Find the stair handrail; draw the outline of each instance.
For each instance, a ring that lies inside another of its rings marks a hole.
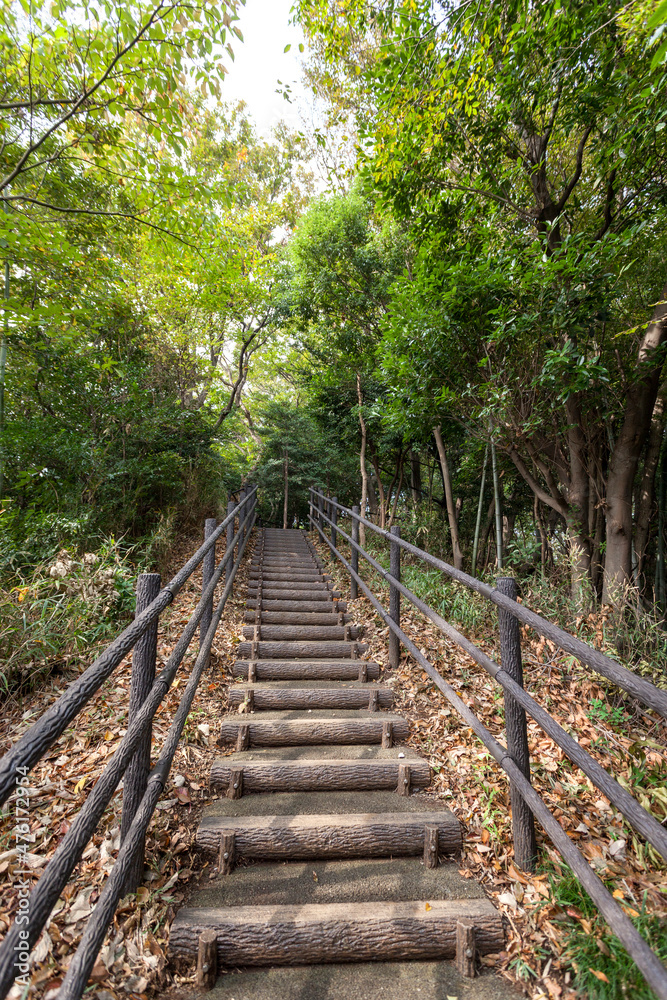
[[[143,852],[144,837],[159,798],[165,786],[174,755],[203,671],[208,664],[212,642],[256,520],[257,486],[246,493],[175,576],[139,616],[66,691],[0,761],[0,774],[10,765],[13,769],[12,792],[47,750],[124,657],[170,603],[228,525],[239,519],[235,535],[227,536],[225,552],[215,569],[204,566],[202,596],[163,668],[155,678],[139,709],[129,718],[126,733],[45,868],[0,945],[0,1000],[4,999],[15,980],[22,974],[23,956],[28,957],[124,774],[135,758],[142,741],[151,730],[153,718],[176,677],[180,665],[202,619],[207,620],[216,587],[229,563],[233,567],[204,636],[200,638],[199,652],[168,733],[161,756],[145,781],[111,874],[97,902],[57,997],[77,1000],[81,997],[120,896],[130,890],[126,882],[137,862],[137,850]],[[37,735],[31,742],[25,739],[32,733]],[[49,727],[39,725],[48,717]],[[36,756],[35,744],[41,748]],[[64,705],[59,713],[53,710]]]
[[[390,586],[390,600],[392,590],[405,597],[446,635],[460,646],[504,688],[507,706],[513,698],[522,707],[524,728],[526,711],[531,716],[642,834],[667,860],[667,833],[660,823],[605,771],[509,674],[401,583],[399,576],[388,572],[350,535],[342,529],[336,517],[329,517],[324,509],[341,512],[352,519],[353,525],[362,523],[389,540],[390,544],[403,548],[463,583],[468,580],[480,585],[473,587],[515,618],[526,621],[509,604],[524,612],[525,608],[491,588],[368,521],[358,512],[345,507],[312,486],[309,521],[389,628],[436,685],[510,778],[510,789],[520,797],[524,810],[538,821],[560,854],[575,873],[611,928],[661,1000],[667,1000],[667,969],[602,882],[531,784],[530,777],[513,757],[509,747],[503,747],[400,627],[400,615],[388,613],[351,563],[347,560],[324,530],[324,524],[330,525],[332,537],[342,536],[356,556],[361,555]],[[526,817],[513,807],[513,827],[516,846],[519,838],[526,840]],[[531,871],[534,867],[534,860],[524,859],[519,865]]]

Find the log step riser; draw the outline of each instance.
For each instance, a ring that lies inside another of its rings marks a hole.
[[[378,744],[382,742],[384,721],[380,720],[354,720],[335,721],[313,720],[304,725],[300,722],[253,722],[251,716],[247,716],[236,722],[223,723],[217,740],[221,745],[236,744],[240,726],[248,726],[248,747],[279,747],[321,745],[353,745]],[[407,741],[410,728],[405,720],[398,717],[392,721],[392,738],[394,743]]]
[[[326,661],[318,663],[297,660],[271,663],[270,661],[256,660],[256,681],[289,680],[357,680],[359,676],[359,666],[361,661],[349,658],[347,663],[326,664]],[[248,661],[237,660],[234,664],[234,675],[248,679]],[[379,677],[379,665],[366,661],[366,665],[368,678],[374,680]]]
[[[278,791],[308,791],[331,790],[351,791],[374,790],[398,790],[399,772],[398,763],[382,761],[383,767],[376,760],[328,762],[316,765],[296,761],[292,762],[277,761],[264,763],[248,762],[243,764],[243,793]],[[411,775],[411,788],[427,788],[430,782],[430,769],[425,761],[410,761]],[[211,783],[214,788],[226,789],[231,779],[231,766],[225,762],[214,762],[211,771]]]
[[[456,953],[456,926],[458,919],[473,918],[476,930],[476,946],[479,953],[498,952],[504,944],[500,914],[486,912],[486,908],[460,904],[460,917],[453,904],[423,901],[403,904],[359,904],[355,906],[242,907],[208,911],[204,908],[181,910],[171,929],[170,946],[176,956],[195,955],[202,932],[208,929],[216,931],[218,947],[218,960],[221,966],[263,966],[347,962],[443,959],[453,958]],[[360,917],[354,920],[355,912],[360,912]]]
[[[340,688],[332,691],[312,689],[263,690],[254,687],[253,689],[231,690],[229,696],[230,707],[236,707],[246,701],[246,690],[252,690],[254,711],[270,710],[329,709],[367,709],[369,704],[369,689]],[[389,691],[383,690],[378,692],[378,706],[382,709],[389,709],[393,703],[393,694]]]
[[[462,842],[460,825],[452,816],[443,821],[441,814],[419,814],[415,817],[353,816],[326,816],[308,817],[310,822],[300,828],[298,818],[268,817],[262,826],[239,825],[237,820],[230,818],[213,822],[202,822],[197,832],[196,840],[198,847],[210,854],[217,855],[223,830],[235,832],[235,855],[249,859],[293,860],[322,858],[331,859],[359,858],[363,857],[386,858],[394,856],[418,856],[424,854],[425,824],[435,825],[438,829],[438,849],[440,855],[454,855],[460,853]]]
[[[351,642],[284,642],[258,641],[255,653],[258,660],[265,659],[283,659],[357,658],[367,651],[366,644]],[[248,642],[241,642],[237,648],[237,653],[240,659],[247,659],[253,656],[252,644]]]
[[[297,625],[261,624],[260,640],[271,641],[352,641],[360,637],[362,630],[360,626],[345,626],[334,623],[323,625]],[[254,627],[243,626],[243,636],[251,640],[254,636]]]

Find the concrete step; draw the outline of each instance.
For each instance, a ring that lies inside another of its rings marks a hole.
[[[346,602],[332,599],[331,603],[325,603],[321,601],[281,600],[268,600],[264,598],[262,602],[262,611],[293,612],[339,613],[347,610]],[[257,598],[251,598],[246,601],[246,608],[251,609],[257,609]]]
[[[381,743],[387,746],[406,741],[410,732],[407,720],[398,715],[376,711],[348,710],[310,710],[304,711],[268,711],[257,714],[235,714],[226,716],[222,719],[218,740],[221,745],[236,743],[238,738],[243,744],[242,750],[252,747],[280,747],[335,744],[344,745]]]
[[[333,641],[320,640],[316,641],[259,641],[254,656],[258,659],[331,659],[348,658],[357,659],[366,652],[368,648],[366,644],[355,642]],[[241,642],[237,648],[237,655],[243,660],[253,656],[252,644],[248,642]]]
[[[350,615],[335,612],[331,609],[320,613],[315,612],[283,611],[272,611],[264,610],[260,611],[260,624],[266,624],[328,625],[335,624],[347,624],[351,619]],[[244,615],[244,621],[254,623],[256,618],[256,610],[247,610]]]
[[[317,640],[334,641],[354,641],[362,635],[362,627],[357,625],[338,625],[335,620],[329,624],[261,624],[259,639],[267,641],[313,641]],[[243,626],[243,636],[251,640],[254,636],[254,626]]]
[[[441,900],[426,897],[418,900],[292,905],[183,907],[178,913],[170,931],[170,951],[177,957],[196,957],[200,935],[207,930],[216,932],[219,964],[229,966],[300,965],[315,963],[450,958],[455,955],[457,921],[474,921],[478,953],[497,952],[503,947],[504,939],[501,916],[487,899]]]
[[[427,788],[431,779],[430,767],[426,761],[408,748],[385,748],[375,745],[313,746],[255,749],[216,759],[212,764],[210,780],[212,786],[228,792],[232,778],[237,784],[236,795],[251,792],[341,790],[399,790],[403,793],[416,788]],[[242,768],[242,779],[238,780],[237,770]],[[406,765],[409,770],[409,779],[406,774]]]
[[[213,990],[206,994],[207,1000],[445,1000],[449,997],[456,1000],[522,1000],[523,995],[506,980],[489,970],[484,970],[473,979],[461,977],[452,961],[420,961],[404,962],[392,961],[301,966],[293,967],[252,968],[230,972],[219,978]],[[200,1000],[202,991],[183,994],[184,1000]]]
[[[313,657],[292,660],[276,659],[263,659],[255,661],[256,676],[257,680],[297,680],[302,679],[317,680],[358,680],[361,672],[366,672],[369,679],[377,679],[379,675],[379,663],[372,661],[335,657],[327,658]],[[234,675],[248,678],[248,659],[237,659],[234,664]]]
[[[381,709],[389,709],[393,702],[393,691],[389,688],[357,681],[345,684],[335,684],[325,681],[310,681],[298,680],[257,683],[237,683],[229,689],[229,703],[232,708],[247,700],[248,692],[252,691],[253,711],[289,709],[352,709],[369,707],[369,699],[377,694],[377,706]]]
[[[423,856],[427,826],[438,828],[437,850],[438,856],[458,854],[461,848],[461,829],[458,820],[447,810],[408,813],[391,811],[382,813],[368,812],[344,814],[325,812],[321,814],[280,816],[276,815],[230,817],[207,810],[200,823],[196,837],[197,846],[209,853],[218,856],[222,834],[232,832],[234,836],[234,857],[265,860],[278,859],[283,860],[337,858],[391,858],[415,855]],[[394,796],[397,801],[404,797]]]
[[[226,907],[247,906],[250,899],[257,906],[274,906],[347,903],[388,902],[422,899],[433,901],[476,900],[486,901],[487,897],[480,884],[459,874],[459,864],[451,860],[442,862],[437,868],[426,868],[417,857],[395,858],[357,858],[312,860],[299,862],[270,862],[235,868],[228,875],[218,876],[206,886],[195,891],[188,901],[188,907]]]

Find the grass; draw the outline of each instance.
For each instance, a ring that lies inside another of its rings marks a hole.
[[[563,924],[564,946],[560,964],[569,966],[574,973],[572,986],[584,996],[594,1000],[619,1000],[626,997],[636,1000],[656,1000],[656,995],[648,986],[639,970],[620,942],[608,928],[603,918],[575,875],[565,864],[558,873],[553,867],[548,871],[553,900],[562,911],[562,915],[552,919]],[[636,929],[663,962],[667,962],[667,922],[646,912],[643,905],[637,915],[631,918]]]

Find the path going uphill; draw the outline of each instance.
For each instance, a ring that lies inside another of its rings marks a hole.
[[[235,752],[214,762],[210,781],[222,796],[206,810],[196,837],[201,849],[219,858],[218,878],[181,908],[171,929],[171,953],[199,962],[202,982],[214,980],[214,966],[226,970],[209,995],[214,1000],[443,1000],[508,1000],[517,994],[493,974],[469,978],[472,949],[482,954],[503,949],[502,919],[478,885],[459,876],[456,863],[442,859],[459,851],[462,831],[456,818],[437,801],[417,792],[429,787],[429,764],[405,745],[409,723],[391,712],[393,693],[379,681],[379,664],[362,659],[366,648],[306,535],[300,531],[266,529],[259,532],[250,572],[244,637],[234,669],[240,680],[229,693],[232,713],[221,720],[220,742],[235,745]]]

